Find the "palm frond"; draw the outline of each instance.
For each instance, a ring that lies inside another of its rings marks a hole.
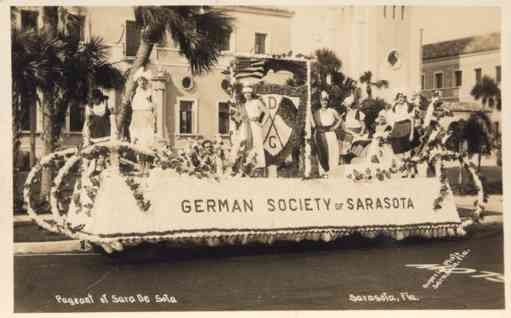
[[[491,107],[497,106],[498,109],[500,109],[501,101],[501,92],[499,87],[495,80],[485,75],[472,89],[470,93],[476,100],[480,99],[483,105],[487,105],[487,104]]]
[[[366,71],[360,76],[359,81],[362,83],[371,83],[373,74],[372,73],[371,71]]]
[[[373,85],[379,89],[382,88],[388,88],[389,86],[389,82],[386,80],[378,80],[380,81],[373,82],[372,85]]]
[[[174,19],[168,21],[167,26],[173,39],[178,43],[180,53],[186,57],[190,64],[192,73],[199,74],[209,70],[216,62],[221,53],[226,40],[232,32],[232,18],[224,14],[221,10],[209,8],[205,8],[203,13],[199,7],[179,7],[174,15]],[[181,21],[185,23],[177,24]]]

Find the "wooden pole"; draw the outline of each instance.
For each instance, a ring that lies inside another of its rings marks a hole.
[[[310,60],[306,61],[307,73],[307,94],[308,94],[306,111],[305,124],[305,141],[304,139],[305,144],[304,177],[310,177],[311,173],[312,158],[311,155],[311,146],[310,144],[312,136],[311,117],[312,106],[311,105],[311,65]]]

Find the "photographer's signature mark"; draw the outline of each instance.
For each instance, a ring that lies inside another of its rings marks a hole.
[[[500,283],[504,283],[504,278],[503,274],[488,271],[459,267],[461,263],[470,253],[470,249],[463,250],[465,251],[451,253],[447,259],[441,264],[407,264],[404,266],[414,268],[430,270],[435,273],[429,278],[427,282],[422,285],[423,288],[427,288],[438,289],[447,278],[452,274],[462,274],[469,275],[473,278],[481,278],[491,282]]]

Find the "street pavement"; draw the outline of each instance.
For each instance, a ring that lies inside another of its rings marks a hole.
[[[501,223],[473,227],[465,238],[444,240],[407,240],[399,242],[383,239],[370,240],[359,238],[344,239],[331,243],[308,242],[267,247],[259,245],[244,247],[202,248],[178,248],[148,247],[136,248],[115,257],[96,253],[38,254],[15,255],[14,260],[14,286],[15,312],[136,311],[273,310],[408,309],[500,309],[504,307],[503,260],[503,231]],[[445,266],[439,266],[444,262],[452,264],[451,271]],[[84,303],[71,305],[72,301]]]

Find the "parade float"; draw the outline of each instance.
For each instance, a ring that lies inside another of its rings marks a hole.
[[[231,97],[233,123],[237,121],[242,74],[240,67],[256,72],[255,78],[262,78],[269,73],[287,72],[307,78],[304,85],[293,87],[259,80],[252,85],[255,92],[268,106],[270,113],[261,123],[264,134],[264,148],[268,173],[262,176],[257,174],[253,154],[235,143],[235,133],[228,139],[209,140],[198,138],[190,141],[186,148],[176,149],[166,144],[140,145],[118,140],[115,136],[78,148],[67,149],[50,154],[34,166],[26,180],[24,195],[29,216],[42,228],[99,246],[109,253],[145,242],[166,242],[178,245],[194,244],[211,246],[226,245],[242,245],[255,242],[270,245],[277,241],[332,241],[355,234],[370,238],[382,235],[398,240],[410,237],[438,238],[464,236],[466,226],[478,221],[484,210],[485,197],[482,184],[475,167],[464,154],[452,151],[447,146],[449,132],[438,126],[425,135],[420,149],[408,158],[387,164],[370,161],[345,166],[342,177],[317,178],[314,173],[315,157],[312,141],[311,60],[305,57],[240,55],[235,57],[221,85]],[[478,191],[472,215],[464,220],[460,218],[443,167],[445,161],[460,161],[471,173]],[[50,197],[51,218],[43,217],[34,207],[35,188],[45,167],[53,167],[55,171]],[[278,168],[289,161],[296,163],[294,173],[278,178]],[[431,173],[420,173],[425,166]]]

